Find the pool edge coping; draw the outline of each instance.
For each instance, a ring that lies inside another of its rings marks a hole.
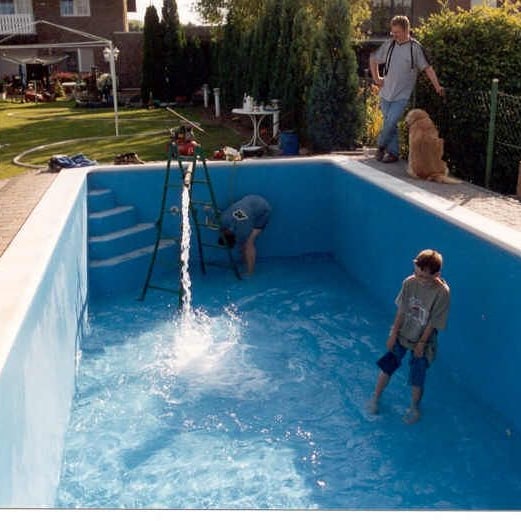
[[[68,221],[71,210],[84,184],[88,171],[85,167],[72,170],[65,170],[59,173],[55,181],[51,184],[0,258],[0,285],[2,292],[0,299],[0,324],[7,324],[0,336],[0,373],[2,372],[30,305],[43,279],[47,267],[51,259],[56,245]]]

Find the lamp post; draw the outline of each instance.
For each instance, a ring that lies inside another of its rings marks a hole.
[[[117,87],[117,82],[115,67],[115,61],[117,61],[120,52],[117,47],[113,46],[112,42],[109,42],[109,46],[103,49],[103,56],[105,61],[109,63],[111,77],[112,83],[112,92],[114,109],[115,119],[115,135],[119,137],[118,114]]]

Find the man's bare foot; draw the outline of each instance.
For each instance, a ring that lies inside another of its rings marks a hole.
[[[370,414],[375,414],[375,415],[379,413],[379,402],[376,398],[372,398],[369,402],[367,406],[367,409]]]
[[[413,424],[417,422],[420,418],[420,412],[418,408],[416,407],[410,407],[406,412],[403,418],[403,421],[408,424]]]

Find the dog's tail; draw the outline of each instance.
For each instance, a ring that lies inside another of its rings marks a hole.
[[[438,183],[449,184],[458,184],[462,183],[462,180],[453,177],[449,177],[449,169],[445,163],[445,168],[443,173],[431,174],[427,179]]]
[[[461,184],[462,182],[463,181],[457,178],[446,176],[445,175],[442,181],[442,182],[448,184]]]
[[[440,176],[434,176],[430,178],[429,179],[429,180],[445,184],[458,184],[462,183],[462,180],[444,175]]]

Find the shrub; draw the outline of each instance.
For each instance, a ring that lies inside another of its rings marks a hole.
[[[372,85],[363,89],[362,95],[364,99],[364,117],[363,134],[360,140],[363,145],[372,146],[376,146],[378,137],[383,125],[383,115],[380,108],[380,100],[377,86]]]
[[[446,9],[430,17],[417,31],[418,38],[428,51],[429,57],[442,83],[446,88],[446,97],[442,100],[435,94],[430,83],[423,78],[418,82],[416,105],[428,111],[439,127],[441,136],[445,139],[445,151],[449,166],[453,174],[472,182],[483,185],[485,176],[486,147],[489,116],[489,92],[493,78],[499,78],[500,91],[521,96],[521,52],[521,15],[518,2],[507,2],[501,8],[478,7],[468,11],[459,10],[455,13]],[[514,192],[519,158],[511,154],[497,153],[495,160],[491,188],[506,193]]]
[[[354,148],[362,122],[355,53],[351,45],[349,10],[345,0],[331,0],[327,4],[323,26],[317,41],[317,57],[314,68],[314,72],[307,103],[307,130],[310,143],[314,151],[322,152]]]

